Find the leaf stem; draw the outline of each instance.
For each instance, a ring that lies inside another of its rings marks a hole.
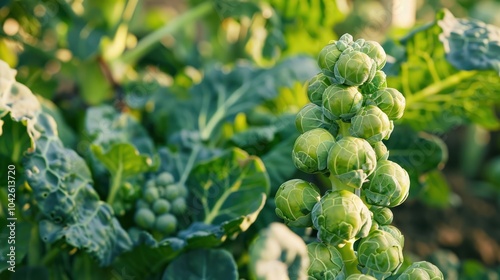
[[[356,254],[353,247],[354,242],[348,242],[341,247],[337,246],[338,249],[342,257],[344,264],[346,277],[353,274],[360,273],[360,272],[357,268],[358,262]]]
[[[117,169],[116,173],[112,174],[111,179],[112,182],[108,197],[107,202],[110,206],[113,203],[119,188],[120,188],[122,177],[123,170],[123,166],[121,162],[120,162]]]
[[[341,120],[340,120],[336,122],[338,123],[340,128],[339,127],[339,132],[342,136],[343,137],[350,136],[349,129],[351,125],[350,123],[347,123]]]
[[[193,8],[171,21],[161,28],[149,34],[140,40],[138,44],[134,48],[130,50],[125,52],[121,58],[118,59],[125,64],[132,64],[138,60],[143,56],[157,43],[164,37],[173,33],[177,31],[183,27],[199,18],[203,17],[211,11],[212,11],[212,1],[206,1]]]

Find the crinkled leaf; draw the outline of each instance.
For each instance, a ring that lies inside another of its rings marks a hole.
[[[500,91],[497,85],[500,80],[498,73],[490,63],[498,66],[498,59],[495,53],[499,52],[498,45],[498,31],[491,31],[492,27],[472,20],[455,19],[448,10],[437,13],[435,21],[412,32],[401,41],[406,51],[406,55],[403,60],[393,63],[393,67],[399,67],[399,75],[387,77],[387,84],[400,90],[406,96],[406,108],[402,120],[417,130],[425,130],[435,132],[444,132],[458,125],[469,122],[477,123],[489,129],[495,129],[500,127],[500,123],[494,112],[494,105],[500,101]],[[475,35],[480,36],[474,40]]]
[[[57,135],[57,130],[54,120],[42,112],[38,117],[36,128],[40,136],[36,141],[36,149],[26,156],[24,164],[28,182],[33,190],[34,197],[44,218],[40,222],[40,236],[45,241],[51,243],[63,238],[70,245],[85,251],[98,260],[101,265],[109,265],[116,256],[130,249],[132,244],[128,235],[121,227],[110,206],[100,200],[92,185],[92,178],[89,170],[84,160],[75,152],[64,147]]]
[[[246,230],[255,219],[252,214],[261,208],[269,191],[269,179],[263,163],[259,158],[250,155],[239,149],[235,148],[216,158],[200,164],[193,170],[188,180],[188,184],[194,196],[197,200],[196,204],[192,205],[191,209],[196,219],[201,220],[208,224],[218,224],[249,215],[249,221],[240,225],[242,231]]]
[[[226,280],[238,279],[238,270],[235,261],[230,253],[224,250],[218,249],[212,249],[210,250],[195,250],[182,255],[173,261],[167,268],[164,273],[162,278],[163,280],[186,279],[204,279],[211,280],[228,279]]]

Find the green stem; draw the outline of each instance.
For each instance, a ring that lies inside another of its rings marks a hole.
[[[212,1],[206,1],[201,4],[191,9],[173,20],[166,25],[159,29],[149,34],[140,40],[138,44],[132,49],[124,53],[122,57],[118,59],[125,64],[132,64],[138,60],[143,56],[157,43],[164,37],[173,33],[184,27],[190,23],[204,16],[209,13],[212,9]]]
[[[337,122],[339,125],[339,134],[343,135],[341,137],[350,136],[349,129],[351,124],[349,123],[344,122],[341,120],[337,121]]]
[[[457,85],[464,80],[472,77],[477,74],[477,71],[461,71],[439,82],[432,84],[417,92],[410,96],[406,96],[406,108],[410,109],[412,103],[416,103],[440,92],[446,89]]]
[[[332,190],[347,190],[354,193],[355,191],[355,189],[341,182],[335,175],[331,174],[330,173],[329,179],[331,183],[332,187]]]
[[[111,206],[113,202],[120,187],[122,179],[123,168],[122,164],[119,164],[119,166],[116,172],[116,173],[113,174],[111,180],[113,181],[112,182],[108,197],[107,202]]]
[[[56,245],[52,246],[52,247],[48,253],[44,255],[44,256],[40,263],[41,263],[42,266],[46,266],[50,264],[53,260],[55,258],[60,255],[61,251],[62,250],[60,245],[56,243]]]
[[[342,257],[345,268],[346,278],[350,275],[359,273],[361,272],[357,269],[358,261],[353,246],[354,242],[347,242],[344,246],[340,247],[340,246],[337,247]]]
[[[31,230],[31,232],[29,241],[29,245],[30,251],[28,255],[27,253],[27,260],[28,266],[35,266],[40,264],[40,250],[39,252],[40,246],[39,229],[38,224],[34,224]]]

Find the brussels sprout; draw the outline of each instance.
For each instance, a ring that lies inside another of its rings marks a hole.
[[[177,197],[172,203],[172,212],[175,214],[179,215],[183,213],[187,210],[187,206],[185,198],[181,197]]]
[[[334,279],[341,273],[343,266],[343,260],[341,255],[335,247],[321,243],[317,242],[313,242],[307,245],[308,254],[310,263],[308,269],[308,275],[314,279],[319,280],[323,280]]]
[[[313,103],[317,105],[321,105],[322,99],[323,94],[327,87],[331,85],[331,83],[330,79],[321,72],[312,78],[308,81],[307,93],[309,100]]]
[[[357,86],[361,85],[366,82],[370,82],[374,76],[376,71],[376,65],[370,57],[364,53],[357,51],[346,51],[342,53],[334,67],[334,80],[340,84],[344,84],[352,86]]]
[[[174,184],[166,186],[164,195],[169,201],[173,201],[174,200],[178,197],[180,196],[180,190],[178,185],[177,184]]]
[[[428,262],[424,261],[419,261],[421,262],[416,262],[410,265],[396,280],[418,280],[422,279],[437,280],[444,280],[444,277],[441,271],[434,265]]]
[[[323,96],[323,101],[322,103],[324,110],[325,115],[329,118],[333,120],[341,119],[345,121],[349,120],[361,109],[362,105],[363,98],[362,94],[358,91],[356,87],[348,87],[341,85],[330,85],[326,90]]]
[[[408,174],[405,169],[404,169],[396,163],[388,160],[382,160],[377,163],[377,167],[374,173],[370,175],[369,180],[363,187],[365,198],[367,203],[380,206],[393,207],[397,206],[404,202],[408,196],[410,185],[410,179]]]
[[[168,172],[161,172],[156,178],[156,184],[160,186],[166,186],[170,184],[174,183],[174,179],[173,175]]]
[[[308,227],[312,226],[311,215],[311,211],[313,207],[320,199],[320,191],[315,185],[306,181],[299,179],[293,179],[288,181],[287,181],[280,186],[275,196],[276,212],[277,215],[284,220],[285,224],[297,227]]]
[[[402,249],[404,248],[404,236],[399,229],[394,226],[390,225],[384,225],[379,227],[380,230],[390,233],[394,238],[394,239],[398,241]],[[385,209],[387,209],[386,207]]]
[[[372,211],[374,220],[380,225],[382,226],[391,224],[393,220],[393,215],[392,211],[388,208],[386,207],[372,206],[369,211]]]
[[[375,170],[376,164],[376,155],[374,150],[366,140],[349,136],[346,136],[334,144],[332,146],[328,155],[327,163],[328,169],[331,173],[331,175],[336,177],[342,183],[353,188],[360,188],[363,183],[370,174]]]
[[[404,96],[397,90],[393,88],[387,88],[376,91],[367,103],[376,105],[378,107],[387,115],[390,120],[396,120],[400,119],[403,115],[404,111],[406,105]]]
[[[357,238],[362,238],[368,235],[372,222],[371,213],[361,199],[353,193],[346,190],[336,190],[328,193],[321,198],[319,202],[315,204],[311,213],[314,227],[318,230],[318,238],[322,241],[335,246],[343,244],[347,242],[354,242]]]
[[[389,138],[394,126],[392,121],[390,121],[387,115],[377,107],[372,105],[364,107],[351,119],[352,124],[349,130],[351,135],[365,139],[370,143],[374,143]]]
[[[134,220],[137,225],[145,229],[151,229],[153,226],[155,222],[155,216],[153,212],[150,209],[146,208],[142,208],[138,210],[137,210],[134,216]]]
[[[365,41],[360,50],[364,53],[368,55],[369,57],[375,61],[377,70],[381,70],[383,68],[386,63],[386,54],[383,48],[378,42],[372,41]]]
[[[308,173],[316,173],[326,171],[328,152],[335,141],[334,137],[327,131],[321,128],[316,128],[300,135],[295,141],[292,153],[292,158],[295,165],[301,171]]]
[[[344,279],[347,280],[375,280],[377,279],[369,275],[359,274],[353,274]]]
[[[171,234],[175,232],[177,225],[177,220],[175,216],[167,213],[160,216],[156,219],[155,225],[154,225],[156,230],[165,234]]]
[[[151,179],[147,181],[145,185],[146,189],[152,188],[156,188],[156,184],[155,180]]]
[[[159,192],[157,188],[148,188],[144,190],[143,197],[145,201],[151,204],[152,203],[160,197]]]
[[[334,75],[334,71],[335,65],[340,56],[341,56],[342,52],[337,46],[336,44],[327,44],[320,52],[318,58],[318,64],[320,68],[324,74],[325,75],[329,77],[333,77]]]
[[[359,87],[360,92],[363,94],[367,95],[372,94],[379,90],[381,90],[387,87],[386,76],[386,75],[383,71],[377,70],[379,71],[376,71],[374,76],[372,80],[369,82],[365,83]]]
[[[323,114],[323,109],[320,107],[312,103],[309,103],[304,107],[300,110],[296,116],[295,123],[297,130],[301,133],[317,128],[323,128],[329,130],[335,136],[338,131],[338,125],[327,118]]]
[[[377,161],[380,160],[384,160],[388,159],[389,155],[389,152],[386,146],[382,141],[377,141],[379,142],[376,142],[371,145],[374,150],[376,154]]]
[[[353,44],[353,38],[351,34],[345,33],[340,37],[338,41],[335,42],[336,45],[339,50],[344,51]]]
[[[359,268],[362,273],[370,275],[378,279],[385,279],[394,273],[401,265],[403,261],[403,256],[402,249],[398,240],[395,239],[390,233],[380,230],[376,230],[371,232],[368,236],[360,240],[358,248],[358,256]]]
[[[179,192],[179,194],[180,196],[186,198],[188,194],[188,190],[186,186],[184,185],[177,184]]]
[[[161,214],[169,212],[171,207],[170,203],[165,199],[157,199],[153,204],[153,208],[152,206],[153,211],[157,214]]]

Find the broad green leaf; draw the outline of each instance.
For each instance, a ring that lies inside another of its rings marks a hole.
[[[387,84],[400,90],[406,96],[406,110],[401,122],[411,125],[414,129],[436,132],[445,132],[458,125],[465,123],[473,122],[490,129],[500,128],[500,123],[494,112],[494,105],[500,101],[500,91],[496,85],[500,80],[498,73],[490,63],[497,65],[498,61],[495,55],[499,50],[498,43],[498,31],[492,31],[492,27],[474,21],[462,19],[456,19],[447,11],[443,11],[437,14],[435,21],[413,31],[400,42],[404,46],[406,53],[404,60],[395,62],[399,67],[399,76],[387,77]],[[476,40],[473,36],[479,36]]]
[[[94,154],[107,169],[112,174],[120,173],[124,179],[131,176],[150,171],[155,168],[153,160],[148,155],[140,155],[136,148],[132,144],[121,143],[119,144],[113,144],[110,149],[106,152],[103,151],[102,147],[95,145],[91,145],[91,149]]]
[[[4,119],[3,128],[3,133],[0,137],[0,157],[4,157],[9,163],[18,163],[21,159],[23,154],[27,149],[31,147],[31,141],[29,136],[26,130],[27,128],[22,123],[14,121],[8,114]],[[0,177],[4,178],[1,174]]]
[[[192,172],[188,181],[190,189],[197,201],[191,208],[194,215],[197,219],[203,221],[208,224],[218,224],[249,215],[260,209],[269,191],[269,179],[262,162],[258,157],[249,156],[246,152],[235,148],[212,160],[199,164]],[[248,223],[242,224],[240,229],[243,231],[247,229],[256,217],[249,217]]]
[[[424,188],[420,194],[419,199],[423,202],[431,207],[436,208],[445,208],[450,206],[451,202],[451,195],[452,193],[444,175],[440,171],[436,170],[426,174],[426,175]]]
[[[178,279],[193,280],[197,279],[216,280],[222,279],[233,280],[238,280],[238,270],[235,261],[230,253],[224,250],[218,249],[212,249],[210,250],[196,250],[188,252],[180,256],[171,263],[164,272],[162,279],[165,280],[174,280]]]
[[[40,222],[40,237],[46,242],[52,243],[63,238],[69,245],[83,250],[96,258],[101,265],[109,265],[115,257],[125,251],[130,250],[132,244],[130,238],[120,225],[118,221],[114,216],[111,207],[100,200],[92,185],[92,178],[89,170],[84,160],[74,151],[64,147],[57,135],[57,130],[54,120],[48,115],[41,113],[38,117],[36,128],[40,136],[36,141],[36,149],[25,157],[24,166],[28,182],[33,191],[34,198],[41,213],[45,217]]]
[[[76,77],[80,92],[82,97],[86,103],[91,105],[95,105],[103,103],[103,101],[111,99],[113,95],[113,89],[109,81],[106,77],[97,61],[92,60],[90,61],[84,61],[80,62],[75,71]]]
[[[67,123],[62,115],[60,110],[53,102],[48,99],[38,96],[37,96],[40,103],[42,107],[42,111],[48,114],[53,117],[57,124],[58,133],[59,137],[63,143],[67,147],[73,147],[76,143],[76,135],[72,129]]]
[[[279,223],[271,223],[268,228],[261,230],[257,237],[251,245],[249,251],[250,255],[249,270],[250,274],[257,280],[277,279],[284,279],[297,280],[306,278],[309,261],[306,245],[302,239],[283,224]]]

